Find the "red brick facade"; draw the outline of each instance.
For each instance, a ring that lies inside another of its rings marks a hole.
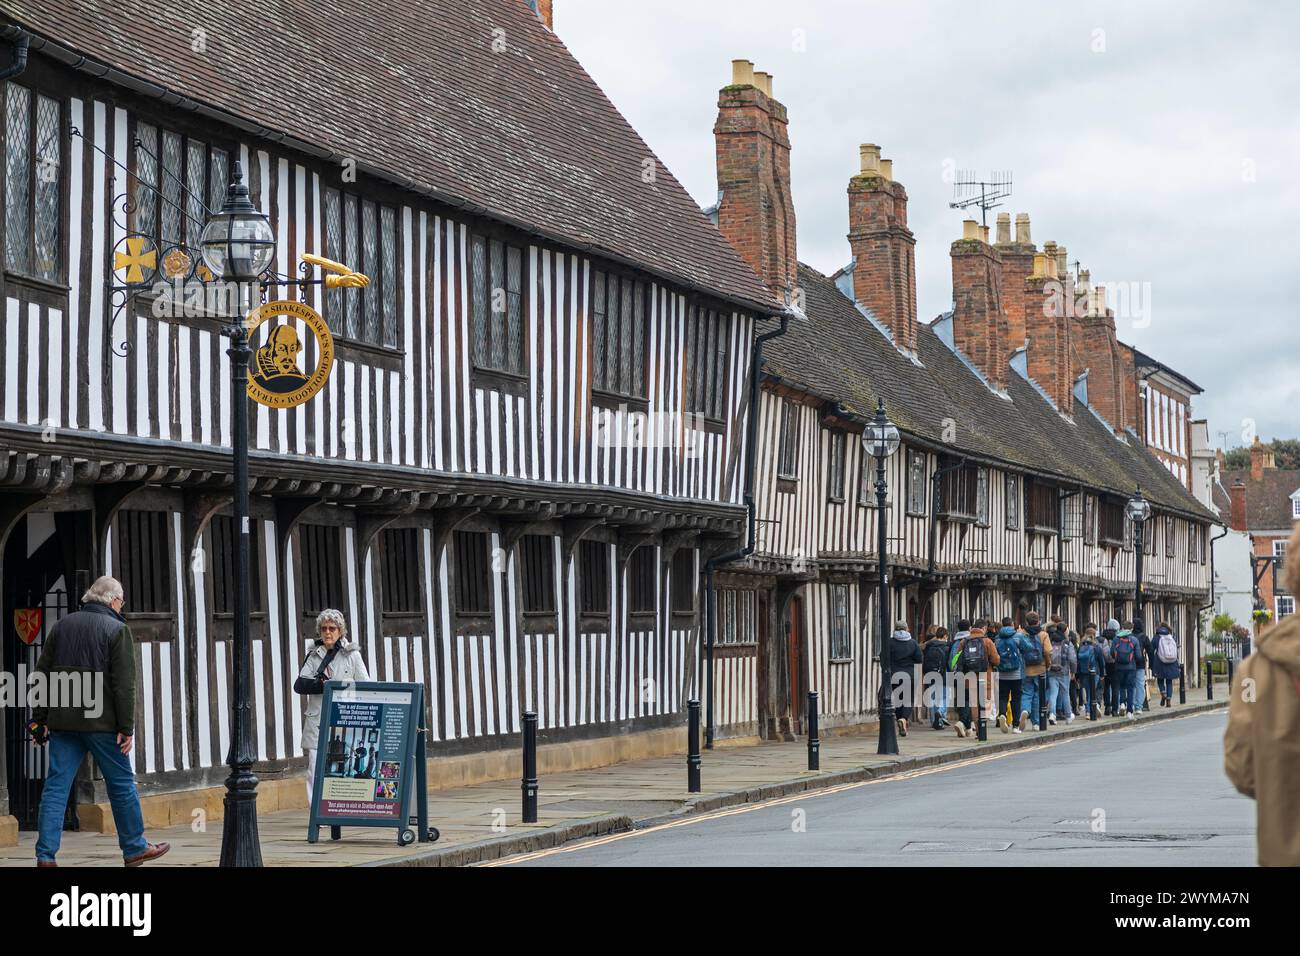
[[[797,258],[794,209],[790,190],[790,145],[786,108],[756,84],[751,63],[746,70],[739,66],[737,79],[750,80],[722,88],[719,95],[719,113],[714,127],[718,184],[721,196],[718,223],[721,232],[774,292],[781,296],[789,289],[792,295],[797,285]]]
[[[889,179],[878,166],[878,147],[863,147],[864,172],[851,178],[848,188],[850,231],[848,236],[854,260],[854,298],[892,332],[896,346],[915,353],[917,340],[917,309],[915,271],[915,238],[907,225],[907,194],[902,184]]]
[[[953,316],[954,343],[968,357],[995,388],[1004,389],[1009,368],[1007,347],[1009,340],[1008,323],[1001,292],[1003,265],[996,250],[982,239],[969,237],[974,221],[967,221],[967,237],[952,243],[951,250],[954,307]],[[1021,282],[1023,300],[1023,278]]]

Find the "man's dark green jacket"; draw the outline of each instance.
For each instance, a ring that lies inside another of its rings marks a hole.
[[[124,619],[109,606],[88,602],[82,609],[61,619],[46,638],[36,669],[46,676],[47,697],[40,707],[33,707],[33,719],[54,731],[133,733],[136,700],[133,637]],[[81,696],[75,700],[55,699],[56,690],[62,685],[65,697],[69,678],[76,678]],[[87,698],[86,691],[99,697]],[[102,679],[95,679],[94,674],[103,674]]]

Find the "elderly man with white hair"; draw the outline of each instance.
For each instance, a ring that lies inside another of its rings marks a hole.
[[[304,717],[300,745],[307,755],[307,773],[306,782],[309,806],[312,799],[318,743],[320,713],[323,701],[324,683],[329,680],[359,682],[371,680],[358,647],[347,639],[347,628],[343,614],[337,609],[327,609],[320,612],[316,620],[317,634],[315,645],[304,661],[294,685],[294,691],[305,697]]]
[[[36,855],[38,867],[53,867],[60,845],[65,809],[76,774],[87,751],[92,753],[105,781],[125,866],[136,866],[165,854],[171,848],[168,843],[150,844],[144,839],[144,826],[131,760],[136,694],[133,636],[121,613],[126,600],[121,583],[108,575],[98,578],[83,596],[81,609],[60,619],[46,638],[36,670],[44,675],[46,688],[89,688],[88,699],[48,700],[33,709],[29,732],[36,743],[49,745],[49,767],[40,804]]]

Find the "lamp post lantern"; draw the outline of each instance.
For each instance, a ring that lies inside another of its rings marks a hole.
[[[1134,527],[1135,566],[1134,619],[1135,626],[1142,618],[1143,610],[1143,567],[1145,543],[1145,525],[1151,514],[1151,504],[1144,498],[1139,485],[1134,496],[1126,503],[1126,514]]]
[[[878,631],[880,638],[881,681],[878,708],[880,725],[878,747],[878,754],[893,755],[899,752],[891,689],[892,662],[888,636],[890,632],[886,545],[887,523],[886,505],[887,489],[885,461],[897,451],[900,439],[898,429],[886,416],[883,398],[879,398],[875,417],[864,429],[862,440],[865,452],[876,459],[877,541],[878,581]]]
[[[256,757],[252,727],[251,646],[249,631],[249,502],[247,408],[248,363],[251,354],[245,318],[261,276],[270,265],[275,251],[275,235],[266,217],[251,203],[239,162],[235,163],[222,210],[209,218],[201,237],[201,256],[214,278],[234,285],[234,301],[223,332],[230,338],[232,447],[234,487],[233,519],[236,532],[233,631],[234,645],[230,748],[225,759],[230,771],[226,784],[220,866],[260,867],[262,863],[257,825],[256,798],[257,779],[251,770]]]

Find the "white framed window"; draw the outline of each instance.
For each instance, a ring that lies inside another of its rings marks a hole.
[[[907,458],[907,475],[906,479],[907,501],[907,513],[913,515],[923,515],[927,513],[926,496],[926,455],[923,451],[909,450]]]
[[[1295,613],[1295,597],[1290,595],[1278,595],[1275,599],[1276,620],[1279,621]]]
[[[1292,515],[1293,519],[1300,519],[1300,492],[1298,492],[1291,498],[1292,510]]]
[[[843,660],[852,657],[849,624],[848,626],[849,584],[836,583],[830,585],[831,614],[830,656],[834,660]]]
[[[799,405],[785,398],[782,402],[779,437],[778,460],[778,477],[794,479],[798,477],[799,444]]]

